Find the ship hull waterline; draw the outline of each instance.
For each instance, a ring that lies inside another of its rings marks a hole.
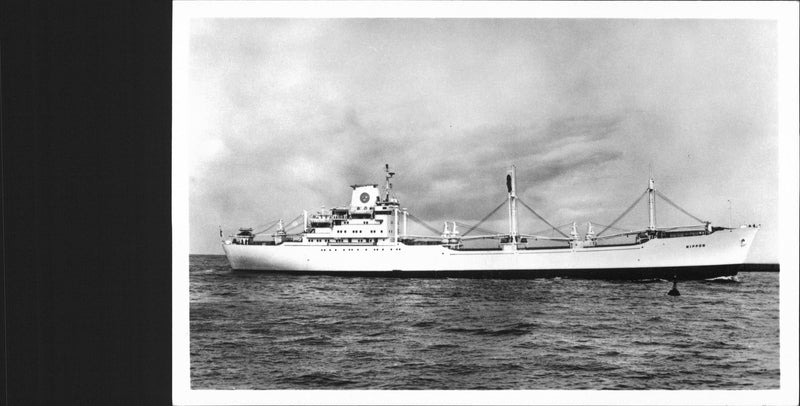
[[[741,264],[683,267],[595,269],[499,270],[469,270],[447,271],[428,270],[418,271],[343,271],[317,270],[313,271],[291,270],[251,270],[245,269],[235,271],[239,272],[268,273],[294,275],[320,275],[342,277],[399,278],[438,279],[454,278],[475,279],[538,279],[555,278],[609,280],[671,280],[675,278],[680,281],[691,280],[702,280],[723,277],[736,276],[741,268]]]
[[[736,275],[741,270],[757,230],[753,227],[718,231],[708,235],[650,240],[644,244],[605,247],[502,250],[454,250],[441,245],[425,246],[403,245],[339,246],[284,243],[280,245],[242,245],[222,244],[233,270],[291,274],[403,278],[480,278],[503,279],[567,278],[621,280],[665,279],[696,280]]]

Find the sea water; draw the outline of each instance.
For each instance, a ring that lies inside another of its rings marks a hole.
[[[607,281],[560,279],[508,280],[474,279],[404,279],[289,275],[232,271],[224,256],[194,256],[190,257],[190,340],[191,386],[195,389],[779,389],[779,316],[778,273],[741,272],[735,279],[679,282],[680,297],[667,296],[671,281]]]

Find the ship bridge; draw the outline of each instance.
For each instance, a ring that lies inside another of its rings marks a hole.
[[[401,238],[399,225],[402,221],[404,236],[407,222],[405,210],[401,210],[398,201],[391,193],[391,185],[389,181],[394,174],[389,169],[387,164],[386,173],[385,198],[382,194],[378,184],[357,184],[351,185],[352,191],[349,205],[342,207],[337,207],[327,211],[323,210],[313,214],[305,214],[304,229],[301,238],[303,243],[335,245],[373,245],[396,244]]]

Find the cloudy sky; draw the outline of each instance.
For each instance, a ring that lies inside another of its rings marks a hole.
[[[279,218],[290,220],[302,211],[347,204],[352,183],[382,183],[385,162],[398,172],[393,183],[404,208],[439,228],[443,220],[474,224],[505,199],[505,169],[513,164],[517,166],[519,196],[555,225],[590,221],[608,225],[644,191],[651,170],[658,190],[696,216],[721,225],[751,223],[764,224],[752,260],[777,261],[778,202],[777,53],[775,22],[762,20],[525,19],[195,19],[191,22],[188,83],[190,132],[189,169],[190,253],[222,254],[217,228],[221,224],[228,235],[241,226],[259,227]],[[658,205],[658,225],[693,224],[693,220],[663,203]],[[644,201],[618,225],[632,229],[648,223]],[[520,207],[522,232],[533,232],[548,228]],[[505,231],[504,210],[482,227]]]

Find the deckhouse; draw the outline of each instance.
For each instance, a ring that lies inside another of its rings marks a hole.
[[[391,179],[394,173],[390,171],[387,163],[385,170],[386,174],[386,182],[382,196],[378,184],[361,184],[351,185],[352,190],[351,199],[349,206],[333,208],[329,210],[323,209],[311,215],[304,214],[304,233],[302,243],[329,245],[395,245],[406,235],[407,227],[407,210],[400,207],[398,200],[392,193]]]

